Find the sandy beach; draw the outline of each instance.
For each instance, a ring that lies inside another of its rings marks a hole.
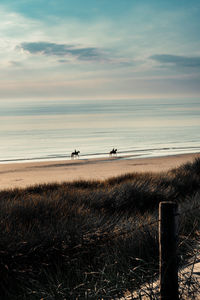
[[[193,159],[200,156],[199,152],[194,154],[183,154],[170,156],[151,158],[133,158],[125,159],[119,156],[111,158],[91,159],[78,159],[62,161],[34,162],[22,163],[0,164],[0,190],[11,188],[20,187],[25,187],[38,184],[47,183],[80,180],[96,180],[94,179],[102,180],[127,173],[136,172],[161,172],[169,170],[172,168],[177,167],[184,163],[193,161]]]

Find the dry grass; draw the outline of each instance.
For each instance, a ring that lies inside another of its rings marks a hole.
[[[71,183],[41,185],[23,189],[8,190],[0,192],[0,281],[1,299],[116,299],[122,297],[126,290],[136,290],[145,282],[151,281],[158,274],[158,239],[156,221],[159,201],[172,200],[179,202],[181,212],[180,223],[180,236],[179,251],[180,263],[184,262],[192,254],[199,233],[200,211],[195,209],[186,213],[200,204],[200,198],[198,193],[200,189],[200,159],[196,159],[193,163],[187,164],[163,174],[129,174],[104,181],[79,181]],[[149,226],[143,224],[155,223]]]

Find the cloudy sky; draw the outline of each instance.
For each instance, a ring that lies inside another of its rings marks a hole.
[[[200,93],[200,0],[159,0],[45,0],[0,0],[0,99],[28,99],[112,99],[160,97],[198,97]]]

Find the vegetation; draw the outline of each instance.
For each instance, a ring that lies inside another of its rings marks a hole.
[[[0,287],[1,299],[119,299],[127,290],[132,291],[139,289],[144,282],[151,282],[158,275],[158,219],[157,215],[159,202],[172,200],[179,202],[180,214],[180,230],[179,251],[180,263],[185,262],[194,252],[195,244],[199,237],[200,209],[194,209],[200,205],[200,159],[196,159],[193,163],[189,163],[165,173],[147,173],[143,174],[135,173],[109,179],[105,181],[78,181],[71,183],[40,185],[22,189],[0,191]]]

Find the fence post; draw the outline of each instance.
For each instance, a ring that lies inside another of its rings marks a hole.
[[[160,285],[160,300],[179,300],[178,289],[178,271],[176,250],[177,244],[177,222],[178,208],[176,203],[172,202],[161,202],[159,206],[159,251]]]

